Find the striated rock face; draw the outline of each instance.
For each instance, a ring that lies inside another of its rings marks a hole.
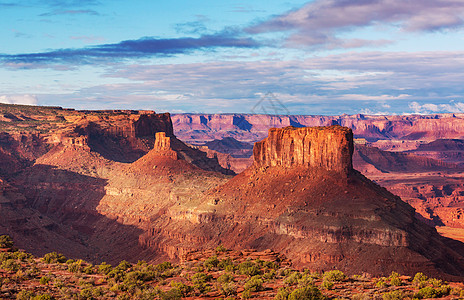
[[[312,127],[304,128],[286,127],[282,129],[270,128],[268,138],[256,143],[253,151],[254,163],[257,167],[276,166],[289,167],[302,166],[320,168],[331,171],[335,171],[343,173],[347,173],[352,170],[353,136],[351,129],[339,126],[331,126],[329,127]]]
[[[229,114],[224,115],[216,114],[177,114],[172,116],[176,136],[182,140],[189,142],[208,141],[230,136],[242,141],[253,142],[266,137],[268,129],[275,127],[279,128],[289,126],[299,127],[312,126],[328,126],[337,124],[351,128],[354,133],[355,137],[362,137],[372,141],[381,140],[408,140],[412,142],[416,140],[432,141],[439,138],[464,138],[464,114],[407,115],[401,116],[373,116],[360,114],[356,115],[324,116],[290,115],[269,115]],[[391,145],[384,145],[383,150],[390,150]]]

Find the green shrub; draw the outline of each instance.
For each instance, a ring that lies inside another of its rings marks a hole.
[[[298,280],[298,286],[301,287],[307,286],[310,285],[314,285],[314,280],[312,276],[306,274],[305,276],[304,274],[302,278]]]
[[[263,274],[263,278],[267,279],[268,280],[274,279],[276,276],[276,271],[272,269],[270,271]]]
[[[120,262],[119,265],[115,267],[116,269],[120,270],[125,271],[132,267],[132,266],[133,265],[128,262],[124,260]]]
[[[224,252],[228,251],[228,249],[222,245],[219,245],[216,249],[217,252]]]
[[[262,274],[260,269],[254,262],[250,261],[245,261],[238,265],[238,270],[240,274],[244,275],[253,276]]]
[[[191,278],[191,280],[193,284],[193,288],[194,288],[200,292],[202,294],[206,293],[210,291],[210,286],[206,283],[209,282],[212,278],[212,276],[208,274],[204,273],[195,273]]]
[[[413,282],[413,284],[420,288],[424,287],[427,283],[428,277],[422,273],[420,272],[418,273],[416,273],[412,282]]]
[[[0,248],[12,248],[14,244],[13,240],[12,239],[9,235],[1,235],[0,238]]]
[[[43,285],[47,285],[51,280],[51,278],[47,276],[44,276],[40,278],[39,283]]]
[[[83,273],[90,275],[90,274],[94,274],[94,269],[92,264],[89,264],[89,265],[83,268]]]
[[[297,285],[299,280],[302,278],[302,274],[298,272],[294,271],[296,272],[289,273],[285,278],[283,282],[285,285],[290,286]]]
[[[0,264],[0,268],[4,269],[8,271],[15,272],[16,272],[22,267],[13,259],[8,259],[4,261],[3,261],[1,265]]]
[[[434,288],[429,286],[425,286],[427,287],[422,288],[414,295],[415,297],[420,299],[429,298],[437,298],[441,296],[439,292]]]
[[[323,274],[323,278],[334,282],[342,281],[346,279],[346,275],[341,271],[337,270],[331,270],[333,271],[328,271]]]
[[[313,286],[309,286],[301,288],[295,290],[288,296],[288,300],[320,300],[325,299],[321,292],[317,287]]]
[[[251,298],[251,291],[249,290],[244,290],[241,295],[241,299],[247,299]]]
[[[106,263],[107,262],[102,262],[98,267],[98,272],[101,274],[106,275],[112,270],[112,266],[111,265]]]
[[[212,269],[217,267],[220,261],[218,260],[217,256],[212,256],[204,261],[204,267],[208,269]]]
[[[225,296],[230,296],[235,295],[237,294],[237,290],[236,286],[232,283],[231,282],[229,283],[225,283],[220,286],[219,287],[219,291]]]
[[[163,272],[165,271],[173,268],[172,264],[169,262],[165,262],[161,263],[155,266],[155,270],[159,272]]]
[[[390,285],[395,286],[400,286],[402,285],[402,281],[399,277],[401,276],[398,273],[394,272],[392,272],[388,279],[390,280]]]
[[[160,299],[163,300],[175,300],[180,299],[182,298],[182,294],[178,289],[174,288],[167,292],[160,292],[159,295]]]
[[[376,282],[376,286],[379,288],[387,288],[388,286],[387,281],[386,283],[387,279],[387,278],[383,277],[379,278]]]
[[[277,300],[287,300],[290,293],[287,288],[279,288],[279,289],[274,299]]]
[[[230,269],[228,270],[232,269],[232,270],[234,269],[234,265],[232,259],[230,258],[225,258],[227,259],[220,260],[218,264],[217,265],[218,268],[223,270]]]
[[[56,252],[53,252],[45,254],[42,260],[47,263],[63,263],[67,261],[66,257],[62,254]]]
[[[334,285],[334,282],[331,281],[325,278],[324,277],[323,283],[322,281],[321,287],[327,290],[329,290],[333,289]]]
[[[428,284],[434,287],[439,287],[443,284],[442,280],[433,278],[429,278],[427,281]]]
[[[252,292],[257,292],[263,290],[263,281],[259,275],[256,275],[252,277],[245,283],[244,288],[246,290],[248,290]]]
[[[45,293],[45,294],[38,295],[32,298],[32,300],[54,300],[55,298],[49,294]]]
[[[234,276],[232,274],[228,273],[225,273],[223,274],[217,278],[217,282],[222,283],[228,283],[233,281],[234,280]]]
[[[16,295],[16,299],[19,300],[29,300],[33,298],[35,296],[33,292],[32,291],[22,290]]]
[[[395,291],[388,292],[382,295],[382,299],[385,300],[400,300],[404,298],[402,291],[397,290]]]
[[[181,282],[173,281],[171,283],[171,287],[180,291],[181,295],[184,297],[188,296],[193,290],[193,287],[185,284]]]
[[[82,263],[83,265],[83,261],[82,260],[78,260],[69,264],[68,265],[68,270],[73,273],[78,273],[82,272],[83,268]]]

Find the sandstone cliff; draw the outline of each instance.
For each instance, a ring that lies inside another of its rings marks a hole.
[[[355,115],[327,116],[281,115],[265,115],[231,114],[222,115],[206,114],[180,114],[172,116],[176,137],[188,142],[202,142],[225,137],[233,137],[240,141],[255,142],[266,137],[268,129],[275,127],[279,128],[290,126],[298,127],[339,125],[351,128],[355,137],[361,137],[373,142],[380,140],[391,140],[398,141],[394,147],[410,147],[414,149],[420,144],[414,144],[415,140],[432,141],[438,139],[464,138],[464,114],[409,115],[397,116],[372,116],[359,114]],[[393,150],[391,143],[384,144],[380,142],[377,146],[384,150]]]

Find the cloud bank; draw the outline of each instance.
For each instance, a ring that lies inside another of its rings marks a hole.
[[[219,47],[234,48],[255,48],[261,45],[251,38],[244,37],[240,37],[230,32],[222,32],[211,35],[203,35],[197,38],[185,37],[181,38],[163,39],[147,37],[136,40],[128,40],[113,44],[105,44],[89,47],[77,49],[63,49],[46,52],[7,55],[7,54],[0,55],[0,62],[13,68],[16,63],[22,68],[26,67],[31,68],[44,66],[33,64],[78,64],[76,65],[122,60],[120,59],[143,58],[187,53],[196,50],[214,49]],[[30,64],[28,67],[23,64]]]
[[[308,3],[302,7],[274,17],[249,27],[245,29],[250,33],[256,34],[261,33],[287,31],[292,32],[286,41],[291,45],[303,45],[310,46],[325,45],[330,48],[337,47],[347,48],[364,46],[374,43],[388,43],[388,41],[372,41],[360,39],[344,40],[337,38],[337,33],[346,32],[358,28],[385,24],[389,24],[397,27],[404,31],[419,32],[458,28],[464,26],[464,2],[456,0],[410,0],[406,1],[400,0],[317,0]]]
[[[36,105],[38,104],[38,100],[36,96],[34,95],[29,95],[25,94],[27,95],[0,95],[0,103],[13,104],[32,105]]]

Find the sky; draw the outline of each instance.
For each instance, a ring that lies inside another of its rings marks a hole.
[[[245,1],[181,0],[160,1],[156,0],[46,0],[0,0],[0,89],[0,102],[6,103],[57,106],[79,109],[144,109],[175,113],[258,113],[319,115],[361,114],[464,113],[464,0],[290,0],[286,1],[264,0]]]

